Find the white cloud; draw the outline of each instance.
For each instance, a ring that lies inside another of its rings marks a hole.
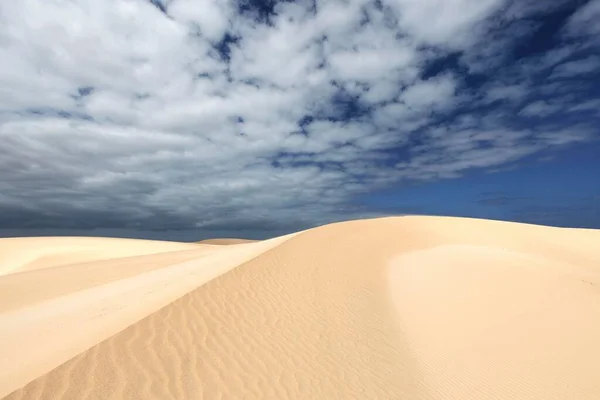
[[[372,82],[383,76],[388,76],[393,73],[398,69],[404,69],[404,72],[413,72],[406,68],[413,62],[415,55],[414,49],[397,45],[389,48],[373,47],[359,48],[353,51],[341,51],[333,53],[329,58],[329,62],[333,71],[334,76],[343,80],[352,80]]]
[[[400,26],[416,39],[428,44],[459,47],[472,42],[477,38],[473,35],[478,24],[504,4],[505,0],[432,0],[428,1],[414,0],[388,0],[383,2],[397,12],[400,20]]]
[[[279,18],[275,18],[275,26],[271,27],[264,25],[242,24],[239,33],[242,37],[238,46],[233,47],[231,58],[231,69],[234,76],[241,79],[255,79],[284,87],[300,85],[306,82],[311,74],[319,75],[315,70],[321,61],[316,35],[311,25],[300,21],[291,23],[284,14],[279,14]],[[315,77],[315,85],[322,83],[322,78]]]
[[[420,179],[424,180],[456,177],[470,169],[498,166],[515,161],[544,149],[554,146],[564,146],[570,144],[587,141],[593,136],[594,130],[582,125],[566,129],[551,129],[537,133],[526,130],[505,130],[501,129],[491,130],[460,130],[454,127],[437,128],[424,132],[423,144],[412,149],[413,155],[410,161],[400,162],[396,166],[400,174],[412,179]]]
[[[222,38],[231,24],[231,20],[233,16],[233,4],[227,0],[174,0],[168,3],[168,14],[177,20],[187,23],[192,24],[191,29],[210,40],[216,42]]]
[[[440,77],[418,82],[410,86],[401,94],[400,99],[410,110],[436,109],[445,106],[447,102],[452,100],[456,89],[456,85],[452,76],[442,76]]]
[[[561,105],[550,104],[546,101],[540,100],[531,103],[525,106],[518,114],[529,117],[544,117],[553,114],[561,109]]]

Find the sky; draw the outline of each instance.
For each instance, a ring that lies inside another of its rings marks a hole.
[[[0,3],[0,236],[69,235],[120,236],[175,240],[197,240],[210,237],[265,238],[341,220],[408,214],[467,216],[569,227],[600,228],[600,0],[302,0],[297,2],[268,0],[21,0]]]

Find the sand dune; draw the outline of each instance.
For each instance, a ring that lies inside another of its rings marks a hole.
[[[0,300],[4,308],[0,316],[0,393],[10,399],[515,399],[598,399],[600,392],[600,343],[600,231],[555,228],[481,220],[429,217],[404,217],[339,223],[264,242],[186,250],[15,273],[0,277]],[[72,277],[69,284],[59,283],[67,275]],[[44,295],[32,294],[31,286]]]
[[[34,237],[30,238],[14,238],[0,239],[0,275],[9,273],[91,261],[165,252],[197,248],[193,244],[173,242],[112,238],[82,237]]]
[[[203,240],[196,243],[202,244],[213,245],[224,245],[241,244],[255,242],[255,240],[246,239],[234,238],[217,238],[215,239],[211,239]]]

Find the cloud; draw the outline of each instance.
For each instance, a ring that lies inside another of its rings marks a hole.
[[[410,36],[423,43],[435,45],[442,45],[452,47],[460,47],[474,41],[473,34],[479,23],[504,4],[503,0],[439,0],[425,1],[403,0],[392,0],[385,3],[398,14],[399,24]]]
[[[444,103],[452,100],[456,87],[454,80],[448,76],[444,76],[424,81],[417,82],[409,87],[401,93],[400,100],[411,110],[432,109],[443,107]]]
[[[219,41],[224,35],[230,27],[234,12],[232,3],[228,1],[204,0],[177,0],[166,3],[164,8],[168,10],[168,15],[179,21],[189,24],[188,29],[209,40],[215,42]]]
[[[597,22],[600,17],[600,0],[591,0],[586,4],[575,12],[570,19],[567,29],[571,35],[595,35],[600,33],[600,28],[597,23]],[[597,41],[597,37],[593,40]]]
[[[550,77],[552,79],[569,78],[585,74],[597,73],[600,72],[600,57],[595,56],[591,56],[581,60],[572,61],[561,64],[554,68]]]
[[[580,112],[591,111],[597,113],[595,114],[600,114],[600,99],[593,99],[595,100],[590,100],[582,102],[579,103],[570,107],[568,111],[573,112]]]
[[[500,84],[494,84],[487,88],[485,92],[485,101],[488,103],[492,103],[499,100],[502,101],[517,102],[521,100],[526,97],[528,93],[528,89],[526,84],[519,83],[519,84],[506,85]]]
[[[259,228],[281,232],[346,218],[375,215],[351,201],[358,194],[405,180],[452,178],[474,168],[498,167],[547,148],[589,140],[592,135],[585,123],[568,133],[560,123],[544,120],[553,113],[590,109],[593,99],[568,97],[571,87],[532,84],[539,74],[561,74],[590,65],[592,58],[572,58],[574,46],[543,58],[536,56],[500,70],[493,66],[510,55],[512,45],[521,37],[516,33],[496,35],[500,27],[542,11],[513,4],[511,13],[506,13],[507,1],[494,0],[411,1],[407,0],[270,2],[194,0],[58,1],[27,0],[0,4],[0,154],[0,225],[11,228],[29,227],[87,229],[92,227],[142,229],[208,229]],[[515,126],[515,116],[521,109],[521,116],[539,116],[540,126]],[[426,73],[434,63],[440,71]],[[546,89],[556,98],[544,99]],[[574,14],[568,25],[582,18]]]
[[[548,102],[542,100],[531,103],[524,107],[518,114],[529,117],[544,117],[552,114],[556,112],[561,109],[560,105],[549,104]]]
[[[560,146],[591,140],[595,132],[593,128],[582,125],[566,129],[549,129],[545,131],[533,132],[529,130],[483,129],[462,129],[458,126],[437,127],[426,132],[421,140],[422,144],[415,146],[410,150],[413,154],[410,161],[403,161],[395,165],[400,175],[415,179],[429,180],[433,179],[458,177],[469,170],[479,168],[488,168],[502,165],[522,158],[551,147]]]

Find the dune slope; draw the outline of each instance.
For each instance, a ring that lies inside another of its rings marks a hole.
[[[120,331],[217,276],[287,239],[282,237],[259,243],[227,247],[226,255],[218,246],[192,246],[193,250],[189,250],[106,260],[74,265],[70,264],[16,273],[0,276],[0,316],[0,397],[54,368],[83,351]]]
[[[600,369],[596,368],[600,352],[600,231],[552,228],[481,220],[426,217],[402,217],[341,223],[310,230],[277,242],[224,246],[220,253],[184,262],[188,272],[174,275],[182,266],[167,267],[172,282],[180,282],[201,270],[214,273],[179,289],[192,288],[174,301],[134,311],[139,320],[125,318],[112,325],[123,329],[96,342],[83,343],[90,348],[10,394],[7,399],[262,399],[267,398],[416,399],[597,399],[600,392]],[[115,282],[95,287],[113,295]],[[89,323],[80,316],[73,328]],[[142,281],[146,273],[126,279]],[[113,301],[122,305],[123,297],[113,296]],[[103,335],[87,335],[98,340]]]
[[[198,248],[192,244],[173,242],[114,238],[81,237],[33,237],[29,238],[10,238],[0,239],[0,275],[5,274],[52,267],[62,265],[109,259],[190,249]]]

